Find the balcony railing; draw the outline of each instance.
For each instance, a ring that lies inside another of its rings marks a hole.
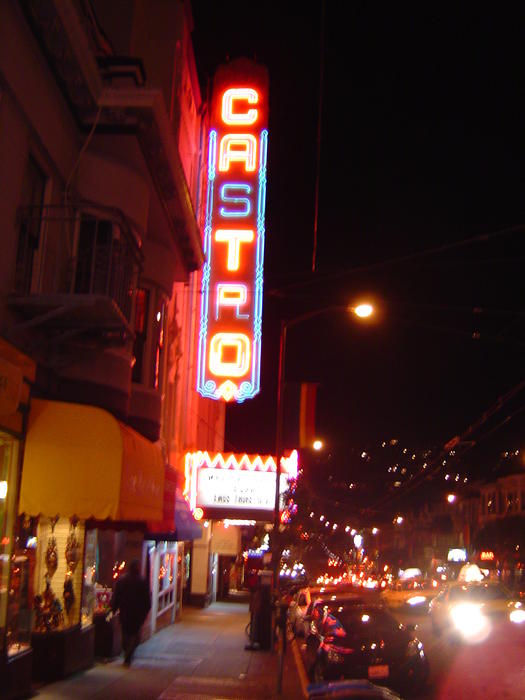
[[[108,309],[111,305],[129,326],[132,320],[134,298],[142,262],[140,240],[129,221],[120,211],[83,202],[77,205],[33,207],[24,208],[19,211],[18,243],[14,282],[14,292],[10,299],[11,304],[27,316],[35,317],[37,306],[53,318],[56,323],[59,316],[71,322],[72,312],[61,312],[69,305],[70,309],[82,301],[84,309],[96,299]],[[84,310],[84,323],[88,322]]]

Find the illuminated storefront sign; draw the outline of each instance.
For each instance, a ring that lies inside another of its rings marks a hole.
[[[459,548],[453,548],[448,551],[447,557],[447,561],[452,562],[467,562],[467,554],[465,549]]]
[[[266,69],[251,61],[240,59],[221,67],[215,75],[212,100],[211,125],[208,141],[208,176],[204,238],[205,263],[202,274],[201,314],[199,336],[197,389],[201,395],[210,398],[241,402],[256,395],[260,389],[260,373],[264,247],[265,229],[266,172],[268,133],[268,82]]]
[[[492,551],[481,551],[480,556],[481,561],[493,561],[495,558],[494,552]]]
[[[258,516],[261,520],[272,517],[275,503],[276,473],[275,459],[269,455],[265,457],[233,454],[225,455],[219,453],[211,456],[206,451],[186,454],[186,483],[185,494],[192,510],[202,509],[206,517],[213,517],[214,513],[222,513],[224,517],[242,517],[248,512]],[[289,480],[297,478],[297,451],[293,451],[289,457],[282,458],[281,465],[280,493],[287,491]]]

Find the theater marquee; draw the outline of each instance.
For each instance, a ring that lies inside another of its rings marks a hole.
[[[206,518],[251,518],[261,521],[273,521],[275,501],[276,475],[276,462],[272,456],[244,455],[200,452],[186,454],[186,477],[185,495],[192,510],[200,508]],[[281,459],[280,494],[284,494],[288,488],[289,480],[297,478],[297,451],[293,451],[290,455]]]
[[[208,139],[208,176],[204,241],[205,262],[202,276],[197,389],[201,395],[210,398],[241,402],[256,395],[260,389],[260,374],[265,216],[267,147],[268,139],[268,76],[265,68],[249,60],[239,59],[219,68],[214,79],[211,114],[211,126]]]

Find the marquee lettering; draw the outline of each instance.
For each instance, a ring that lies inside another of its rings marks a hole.
[[[241,402],[258,394],[260,388],[263,264],[265,230],[266,172],[268,134],[268,82],[266,69],[252,61],[240,59],[220,68],[215,76],[210,113],[211,126],[208,139],[208,175],[204,242],[205,262],[202,275],[197,389],[204,397]]]

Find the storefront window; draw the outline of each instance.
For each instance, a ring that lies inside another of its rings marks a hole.
[[[178,615],[180,611],[180,605],[182,600],[183,590],[183,585],[185,576],[184,569],[185,556],[184,549],[184,543],[180,541],[177,545],[177,554],[176,577],[176,594],[177,598],[176,603],[176,611]]]
[[[7,645],[8,655],[13,655],[29,647],[33,621],[34,577],[36,560],[37,532],[37,518],[21,516],[17,520],[11,564],[9,595],[9,602],[7,616]]]
[[[15,592],[11,583],[11,573],[16,569],[13,552],[13,536],[16,502],[18,453],[18,440],[0,431],[0,647],[9,649],[15,634],[14,628],[16,612]],[[16,584],[15,578],[12,585]]]
[[[107,615],[110,611],[111,598],[115,584],[119,577],[125,573],[128,562],[135,558],[140,560],[142,549],[142,533],[129,533],[107,529],[88,529],[86,533],[83,569],[84,583],[82,595],[81,616],[82,625],[92,624],[94,615]]]
[[[53,518],[40,517],[38,527],[38,540],[34,605],[35,622],[34,629],[36,633],[45,633],[70,627],[80,622],[81,600],[83,572],[81,562],[84,543],[84,525],[75,518],[61,518],[57,516]]]
[[[175,543],[168,542],[158,543],[159,555],[158,588],[158,615],[160,615],[174,604],[174,600],[176,580],[176,562],[177,556]]]
[[[99,607],[105,611],[109,611],[109,601],[111,588],[106,596],[99,595],[96,584],[97,572],[97,530],[88,530],[86,533],[84,563],[84,585],[82,593],[81,622],[83,626],[89,625],[93,620],[93,614],[98,611]]]

